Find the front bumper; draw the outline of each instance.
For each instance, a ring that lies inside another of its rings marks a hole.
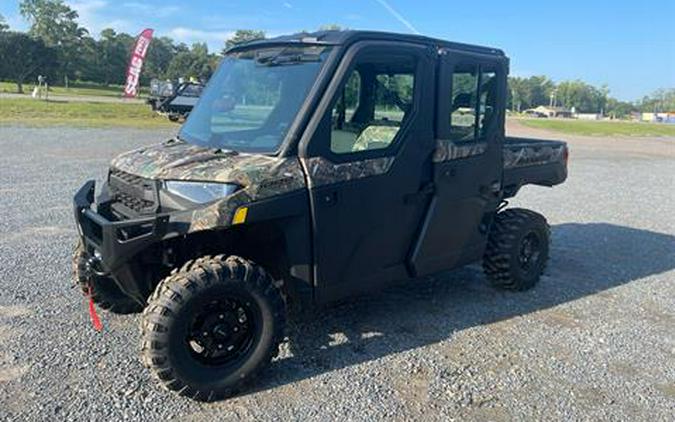
[[[148,217],[117,221],[111,221],[93,209],[95,190],[95,181],[89,180],[79,189],[74,198],[74,215],[79,235],[87,253],[93,255],[96,250],[100,256],[103,270],[113,274],[126,264],[133,257],[153,244],[170,237],[174,237],[188,231],[189,224],[178,221],[173,221],[170,214],[159,214]]]

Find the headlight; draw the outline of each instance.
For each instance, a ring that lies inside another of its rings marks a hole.
[[[195,203],[206,203],[228,196],[235,192],[240,187],[234,184],[215,183],[180,181],[164,181],[164,188],[169,192]]]

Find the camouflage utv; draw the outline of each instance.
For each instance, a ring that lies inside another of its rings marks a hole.
[[[504,130],[508,60],[500,50],[409,35],[350,31],[303,34],[253,42],[230,49],[176,138],[121,155],[112,161],[107,178],[95,195],[95,181],[88,181],[75,196],[75,217],[81,240],[74,256],[76,276],[83,290],[101,307],[119,313],[142,311],[142,360],[164,387],[203,401],[231,396],[252,380],[278,352],[290,303],[300,308],[325,304],[373,289],[482,260],[487,278],[497,287],[512,290],[529,289],[538,281],[548,258],[549,230],[544,216],[524,209],[505,209],[506,200],[526,184],[553,186],[566,180],[568,150],[564,142],[508,138]]]

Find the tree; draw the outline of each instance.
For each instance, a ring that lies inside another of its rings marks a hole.
[[[225,48],[222,53],[224,54],[228,49],[240,44],[256,40],[263,39],[267,36],[263,30],[238,29],[234,35],[225,41]]]
[[[612,118],[625,118],[630,116],[634,112],[638,110],[635,104],[629,102],[621,101],[617,100],[613,98],[608,98],[606,106],[606,114]]]
[[[18,92],[23,94],[23,84],[30,77],[38,76],[36,74],[49,74],[55,63],[55,53],[53,49],[46,46],[42,40],[31,37],[26,34],[18,32],[2,32],[0,35],[0,55],[3,59],[0,62],[0,76],[16,83]]]
[[[191,52],[193,60],[189,70],[190,74],[189,76],[195,77],[202,80],[208,80],[212,75],[214,70],[211,66],[209,53],[206,43],[194,43]]]
[[[74,71],[80,66],[82,40],[89,32],[77,23],[78,13],[67,5],[61,0],[22,0],[19,7],[21,15],[31,23],[29,34],[43,40],[48,47],[54,47],[57,52],[61,76],[68,77],[74,76]]]
[[[528,78],[512,77],[509,78],[509,86],[507,107],[513,110],[519,111],[543,105],[547,105],[551,94],[556,85],[550,79],[545,76],[532,76]]]
[[[9,26],[7,25],[5,20],[3,16],[0,13],[0,33],[9,29]]]
[[[181,48],[171,61],[165,74],[168,79],[189,78],[193,77],[208,81],[215,69],[213,57],[208,52],[207,44],[203,43],[195,43],[190,50],[185,50]]]
[[[112,28],[102,30],[100,39],[98,43],[101,56],[100,60],[102,65],[101,74],[101,81],[105,84],[122,84],[126,78],[126,69],[128,64],[130,52],[133,47],[134,39],[127,34],[117,34]]]
[[[74,33],[79,29],[76,20],[78,17],[78,13],[72,9],[61,0],[22,0],[19,7],[20,12],[23,17],[31,23],[30,34],[41,39],[49,46],[60,45]]]
[[[638,104],[639,109],[644,112],[666,112],[675,111],[675,87],[670,89],[660,89],[650,95],[645,96]]]
[[[99,46],[99,42],[90,36],[82,38],[81,55],[80,65],[77,70],[77,79],[94,82],[100,82],[101,70],[103,68]]]
[[[166,79],[166,72],[171,62],[175,55],[176,49],[173,40],[167,37],[158,37],[153,40],[148,51],[141,80],[146,82],[150,79]]]
[[[324,24],[319,26],[318,30],[321,31],[340,31],[344,30],[341,25],[334,23],[330,23],[332,24]]]
[[[578,112],[598,113],[604,111],[607,100],[608,90],[605,86],[597,88],[580,80],[564,81],[558,84],[556,96],[559,104],[569,109],[573,108]]]

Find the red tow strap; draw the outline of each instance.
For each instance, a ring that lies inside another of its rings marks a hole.
[[[89,301],[89,313],[92,324],[94,328],[97,332],[102,332],[103,326],[99,317],[97,314],[92,294],[92,289],[93,288],[89,287],[87,294]]]

